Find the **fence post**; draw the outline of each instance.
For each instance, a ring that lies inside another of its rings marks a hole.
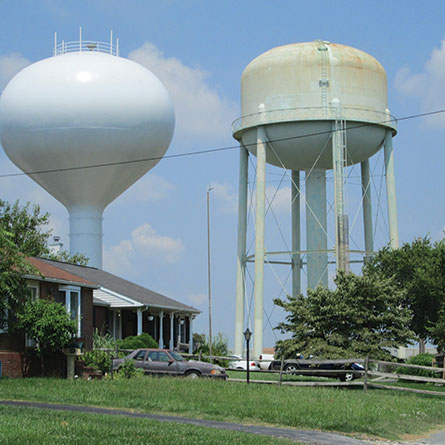
[[[369,361],[369,355],[366,355],[365,362],[365,368],[364,385],[364,392],[367,392],[368,386],[368,379]]]
[[[282,354],[281,359],[280,370],[279,381],[279,385],[283,384],[282,383],[282,374],[284,362],[284,357]]]

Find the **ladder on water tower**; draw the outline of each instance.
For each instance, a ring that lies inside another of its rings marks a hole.
[[[349,228],[348,217],[345,211],[345,187],[344,174],[347,163],[346,123],[346,121],[342,116],[341,110],[337,109],[334,126],[334,132],[332,136],[334,139],[333,159],[335,196],[337,243],[336,244],[336,250],[337,268],[345,271],[349,271]]]

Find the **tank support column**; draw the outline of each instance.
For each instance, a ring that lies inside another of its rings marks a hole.
[[[324,169],[314,169],[311,171],[306,171],[305,179],[306,187],[306,243],[308,252],[307,257],[307,282],[308,288],[314,289],[319,285],[328,287],[328,269],[327,242],[327,223],[326,200],[326,173]]]
[[[371,188],[370,171],[370,165],[368,159],[361,163],[361,173],[363,209],[364,236],[365,246],[365,250],[366,252],[364,258],[365,263],[369,261],[372,256],[374,249],[373,231],[372,214]]]
[[[82,253],[89,258],[89,266],[95,267],[101,269],[102,267],[102,229],[103,211],[92,207],[69,207],[70,235],[70,254]]]
[[[398,223],[396,195],[393,152],[392,135],[392,130],[388,129],[385,136],[384,145],[384,154],[385,162],[386,180],[387,198],[388,212],[390,244],[393,249],[397,249],[399,246]]]
[[[239,191],[238,212],[238,231],[237,270],[236,286],[235,329],[235,338],[234,355],[243,355],[244,338],[243,334],[245,305],[245,271],[246,265],[245,261],[246,249],[247,217],[248,181],[248,150],[241,144],[240,149]]]
[[[292,252],[301,251],[300,234],[300,175],[299,171],[292,171],[291,180],[291,202],[292,224]],[[300,253],[292,253],[292,297],[301,293],[301,264]]]
[[[263,340],[263,308],[264,286],[264,266],[265,252],[264,245],[265,223],[265,202],[266,180],[266,135],[265,128],[261,126],[257,130],[257,172],[256,195],[256,204],[255,259],[254,296],[254,318],[253,341],[253,358],[258,359],[260,354],[262,354]]]

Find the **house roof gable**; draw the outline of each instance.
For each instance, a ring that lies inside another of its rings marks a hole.
[[[83,266],[51,260],[43,259],[39,259],[48,264],[53,265],[69,273],[82,277],[82,278],[118,295],[125,297],[149,307],[170,310],[174,312],[183,312],[197,314],[201,311],[191,306],[186,305],[168,297],[148,289],[110,273],[103,270],[87,266]]]
[[[36,269],[37,269],[40,275],[27,275],[26,278],[42,281],[52,281],[64,284],[70,284],[79,286],[97,288],[98,286],[94,283],[84,278],[63,269],[54,264],[49,263],[41,259],[33,257],[27,257],[26,261]]]

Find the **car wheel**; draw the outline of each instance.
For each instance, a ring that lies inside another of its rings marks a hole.
[[[191,371],[186,374],[186,377],[191,379],[195,379],[200,377],[200,374],[198,372],[194,371]]]
[[[297,366],[292,364],[289,364],[285,366],[283,370],[289,374],[295,375],[296,373],[297,375],[297,370],[298,370]]]
[[[349,382],[353,380],[354,378],[354,374],[350,372],[343,374],[338,378],[343,382]]]
[[[243,367],[239,367],[239,366],[235,368],[238,370],[244,370],[244,368]]]

